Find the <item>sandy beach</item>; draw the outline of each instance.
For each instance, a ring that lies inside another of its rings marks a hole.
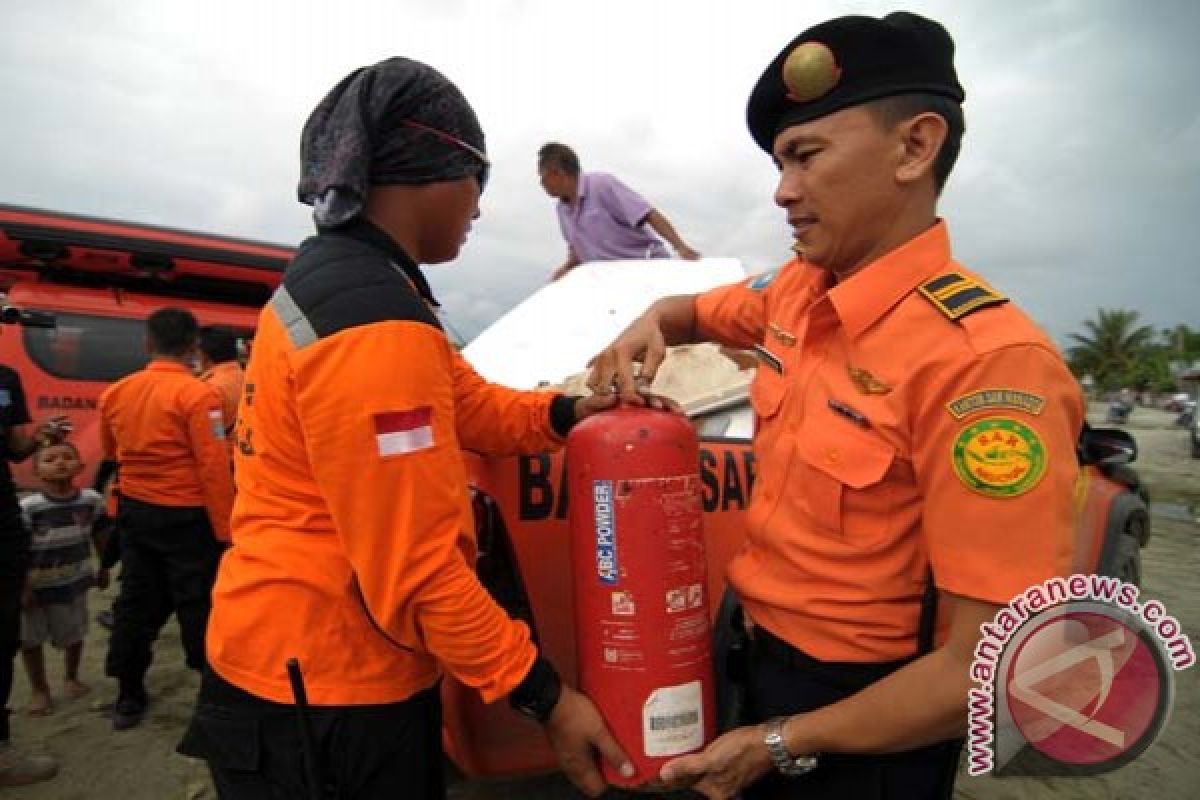
[[[14,737],[20,744],[50,752],[60,760],[62,770],[55,780],[35,786],[8,790],[6,796],[22,800],[90,800],[97,797],[125,800],[197,800],[214,797],[203,766],[172,752],[191,710],[199,678],[183,666],[177,630],[172,622],[163,632],[147,682],[153,705],[144,724],[132,731],[113,733],[106,711],[115,689],[102,674],[108,632],[94,624],[87,640],[81,677],[93,687],[89,696],[68,702],[61,697],[62,661],[58,651],[46,651],[51,684],[57,691],[55,713],[35,719],[24,714],[30,693],[22,665],[18,664],[12,703]],[[1200,461],[1190,457],[1187,431],[1171,425],[1174,414],[1137,408],[1127,427],[1137,437],[1140,453],[1136,466],[1149,486],[1154,502],[1151,543],[1143,551],[1143,598],[1157,598],[1177,617],[1194,644],[1200,641],[1200,591],[1196,589],[1200,566],[1200,528],[1195,521],[1200,509]],[[1194,798],[1200,786],[1200,668],[1176,674],[1176,703],[1162,738],[1141,758],[1112,774],[1087,779],[961,778],[956,796],[965,800],[1016,800],[1153,797],[1157,800]],[[566,798],[575,796],[559,777],[491,784],[457,783],[450,794],[457,800],[506,800],[510,798]],[[111,604],[114,589],[89,595],[92,613]],[[1093,423],[1101,423],[1103,407],[1093,406]]]

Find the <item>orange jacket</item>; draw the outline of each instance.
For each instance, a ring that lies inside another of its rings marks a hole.
[[[165,360],[154,360],[144,369],[110,386],[100,397],[101,433],[106,457],[118,461],[120,491],[124,496],[164,506],[206,508],[217,539],[228,540],[233,490],[221,403],[216,391],[194,377],[185,365]]]
[[[244,372],[241,366],[235,360],[214,365],[200,376],[201,380],[211,385],[218,393],[222,402],[222,409],[227,433],[232,433],[236,425],[237,411],[244,384]]]
[[[419,280],[417,269],[374,228],[367,228],[368,243],[345,235],[323,234],[305,244],[260,319],[238,423],[233,545],[221,562],[206,645],[211,666],[229,682],[270,701],[292,702],[284,662],[296,656],[304,670],[309,699],[316,704],[374,704],[400,701],[436,683],[442,665],[489,701],[509,693],[526,675],[537,655],[526,624],[510,619],[476,579],[474,532],[462,448],[489,453],[537,452],[561,442],[550,422],[555,395],[511,390],[485,383],[454,350],[414,287],[388,259],[404,264],[411,279]]]
[[[700,295],[695,306],[701,331],[731,346],[766,349],[750,393],[758,424],[754,443],[759,473],[747,519],[748,542],[727,571],[754,621],[818,659],[877,663],[914,655],[920,599],[930,565],[937,587],[957,595],[1003,604],[1029,586],[1071,570],[1074,485],[1079,475],[1074,449],[1085,414],[1079,386],[1046,336],[1025,315],[952,260],[946,228],[942,223],[834,286],[825,270],[793,261],[777,273]]]

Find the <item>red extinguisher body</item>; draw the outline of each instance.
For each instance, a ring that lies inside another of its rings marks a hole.
[[[573,429],[566,444],[576,633],[580,688],[593,700],[637,770],[634,779],[624,778],[604,763],[605,777],[611,784],[628,788],[654,783],[663,764],[674,757],[701,749],[715,736],[715,709],[697,437],[690,423],[680,415],[651,409],[621,407],[586,419]]]

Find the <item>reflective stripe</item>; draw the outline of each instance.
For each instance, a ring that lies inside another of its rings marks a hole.
[[[290,340],[298,350],[317,341],[318,337],[316,332],[309,320],[299,308],[285,287],[279,286],[270,300],[269,305],[276,314],[285,329]]]

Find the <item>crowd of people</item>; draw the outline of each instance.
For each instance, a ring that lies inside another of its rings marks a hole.
[[[203,672],[196,709],[178,751],[207,761],[221,799],[307,796],[444,798],[439,682],[444,674],[540,722],[567,776],[590,797],[604,792],[598,756],[628,777],[663,787],[690,786],[708,798],[950,797],[965,724],[970,661],[980,625],[1023,588],[1070,569],[1075,439],[1084,421],[1079,388],[1048,338],[1002,294],[955,260],[937,202],[959,152],[964,125],[952,38],[939,23],[901,11],[882,18],[840,17],[802,32],[771,61],[751,92],[747,114],[751,137],[781,170],[773,201],[785,211],[797,256],[778,270],[703,294],[661,299],[593,360],[587,396],[511,390],[484,382],[445,337],[422,266],[455,260],[478,211],[490,167],[482,128],[465,96],[437,69],[396,57],[346,75],[313,110],[302,131],[299,200],[313,207],[317,234],[304,242],[260,317],[243,387],[227,338],[203,335],[188,312],[165,308],[148,318],[149,366],[109,388],[101,402],[106,454],[118,464],[116,528],[122,571],[105,671],[118,682],[113,727],[137,726],[149,709],[144,680],[158,631],[172,613],[179,619],[187,664]],[[473,528],[461,450],[503,455],[557,448],[578,421],[622,402],[675,410],[646,390],[669,345],[704,340],[758,353],[761,362],[752,388],[759,481],[746,517],[747,539],[726,575],[744,607],[740,630],[750,642],[745,723],[653,775],[637,775],[592,702],[562,679],[525,622],[509,618],[479,583],[470,563]],[[33,556],[24,642],[37,708],[50,708],[39,646],[47,639],[66,650],[69,693],[87,690],[77,674],[86,587],[105,575],[88,567],[88,548],[105,527],[100,498],[74,487],[79,457],[52,423],[32,434],[14,373],[3,371],[4,456],[32,454],[44,489],[18,506],[8,480],[0,545]],[[583,172],[571,148],[552,142],[538,152],[541,184],[553,198],[569,253],[556,278],[588,259],[664,257],[663,238],[682,259],[699,257],[658,210],[611,175]],[[1001,439],[1045,456],[1026,472],[989,476],[968,466],[972,446]],[[0,575],[0,593],[19,609],[28,558],[14,556]],[[300,685],[308,698],[304,727],[294,723]],[[36,542],[22,545],[22,507]],[[47,764],[28,762],[23,775],[45,774]]]
[[[8,504],[3,528],[10,548],[3,563],[12,584],[4,583],[3,636],[8,652],[0,677],[5,709],[12,684],[12,657],[19,648],[32,690],[27,712],[34,717],[53,713],[55,695],[47,679],[43,648],[47,642],[64,653],[63,697],[74,700],[92,690],[79,674],[89,621],[87,590],[108,587],[111,570],[120,563],[120,589],[110,617],[100,619],[113,630],[106,661],[106,674],[117,679],[118,691],[112,714],[113,727],[119,731],[139,724],[145,714],[147,699],[143,683],[154,640],[172,613],[180,620],[188,666],[201,669],[211,588],[222,540],[226,540],[233,493],[231,450],[226,443],[241,391],[242,370],[233,333],[220,328],[201,329],[189,310],[169,308],[153,312],[147,321],[148,366],[110,387],[100,398],[101,432],[107,461],[108,497],[76,483],[86,467],[66,419],[59,416],[32,426],[19,376],[9,369],[0,373],[6,387],[0,391],[7,455],[0,468],[0,501]],[[0,786],[32,783],[51,778],[58,767],[50,756],[15,750],[7,740],[8,710],[4,710],[0,754]],[[30,457],[38,487],[18,501],[8,463]]]

